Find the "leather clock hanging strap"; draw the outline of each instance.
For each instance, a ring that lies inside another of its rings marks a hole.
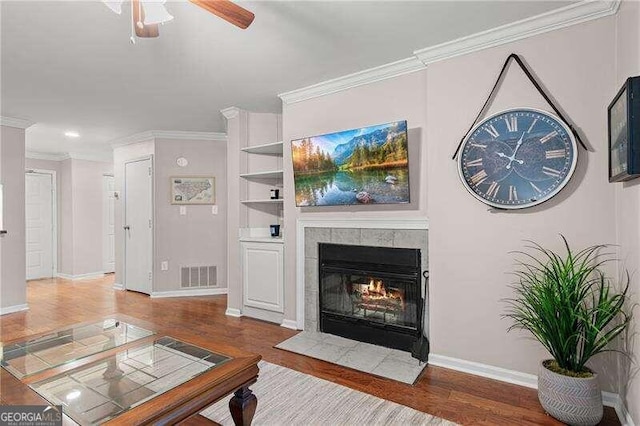
[[[517,54],[511,53],[506,60],[492,89],[483,106],[472,124],[459,143],[453,156],[451,158],[455,160],[464,141],[464,140],[471,131],[485,111],[487,107],[493,98],[495,92],[501,80],[504,75],[511,60],[515,60],[532,84],[551,107],[558,117],[568,126],[575,138],[584,149],[588,150],[586,146],[581,139],[579,135],[571,123],[556,106],[539,83],[537,81],[530,71]]]

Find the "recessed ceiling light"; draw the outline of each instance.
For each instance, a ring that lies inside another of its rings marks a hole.
[[[66,136],[72,138],[78,138],[80,136],[78,132],[74,131],[67,131],[63,134]]]

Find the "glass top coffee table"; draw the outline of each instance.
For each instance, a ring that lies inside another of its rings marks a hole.
[[[180,333],[179,337],[158,337],[148,330],[136,327],[133,335],[141,336],[127,343],[126,338],[115,339],[117,344],[106,345],[102,352],[94,352],[84,358],[61,357],[67,361],[62,363],[49,362],[44,368],[38,363],[26,368],[27,363],[16,361],[29,355],[42,359],[41,351],[65,347],[69,349],[68,335],[61,331],[47,334],[48,348],[36,346],[44,341],[40,338],[1,346],[11,349],[1,353],[3,369],[0,379],[2,402],[8,404],[39,404],[62,405],[65,414],[80,425],[107,424],[175,423],[190,417],[233,391],[234,395],[229,404],[235,424],[250,424],[258,401],[248,387],[257,380],[259,355],[245,355],[236,349],[217,345],[200,336],[191,336]],[[94,327],[95,336],[102,336],[102,331]],[[79,334],[82,338],[72,342],[92,337]],[[62,335],[67,337],[54,344]]]
[[[108,319],[97,322],[73,326],[34,338],[18,341],[11,344],[0,344],[0,364],[19,379],[110,349],[153,335],[153,332],[115,319]]]

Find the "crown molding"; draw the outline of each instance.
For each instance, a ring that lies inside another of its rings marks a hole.
[[[41,160],[54,161],[62,161],[69,158],[68,153],[51,153],[45,152],[25,151],[25,157],[29,159]]]
[[[22,129],[26,129],[36,123],[34,122],[23,119],[11,117],[0,116],[0,125],[2,126],[18,128]]]
[[[239,115],[240,109],[236,107],[231,107],[223,109],[219,112],[228,120],[236,117]]]
[[[155,130],[151,132],[153,133],[155,139],[185,139],[190,140],[213,141],[217,141],[226,142],[227,138],[227,134],[220,132],[206,132],[184,131],[165,131]]]
[[[226,142],[228,136],[224,133],[218,132],[205,132],[183,131],[150,130],[110,141],[113,148],[148,141],[155,141],[155,139],[176,139]]]
[[[488,30],[437,45],[414,51],[412,57],[323,82],[278,95],[285,105],[303,101],[409,73],[425,69],[428,64],[512,42],[547,32],[615,14],[619,7],[621,0],[584,0],[579,2],[538,15]]]
[[[71,152],[67,153],[64,159],[69,159],[89,161],[110,163],[113,162],[113,153],[106,154],[106,153],[102,154],[98,153],[99,154],[91,153],[79,153]]]
[[[538,15],[451,41],[415,51],[414,55],[426,65],[436,62],[512,42],[540,34],[607,16],[613,15],[617,12],[621,0],[606,1],[600,0],[586,0]]]
[[[425,65],[415,57],[405,59],[344,76],[299,89],[283,93],[278,95],[285,104],[290,104],[334,93],[356,87],[380,81],[425,69]]]
[[[113,160],[111,154],[79,153],[74,152],[64,153],[50,153],[42,152],[26,151],[25,156],[26,158],[38,160],[57,161],[62,161],[70,159],[100,162],[112,162]]]

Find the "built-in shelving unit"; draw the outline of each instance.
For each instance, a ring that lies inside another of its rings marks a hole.
[[[239,133],[230,131],[228,156],[229,164],[228,180],[234,184],[228,195],[231,213],[228,218],[233,241],[229,241],[229,295],[236,291],[242,295],[241,299],[228,298],[230,309],[247,316],[280,324],[284,317],[284,236],[283,220],[284,202],[283,198],[284,182],[282,119],[279,114],[262,113],[238,110],[229,112],[230,118],[229,128],[240,129]],[[280,235],[272,238],[270,230],[280,227]],[[275,190],[279,192],[277,198],[272,199]]]
[[[267,143],[265,144],[252,146],[241,148],[241,151],[254,154],[271,155],[282,155],[283,151],[283,142],[281,141],[279,142]]]

